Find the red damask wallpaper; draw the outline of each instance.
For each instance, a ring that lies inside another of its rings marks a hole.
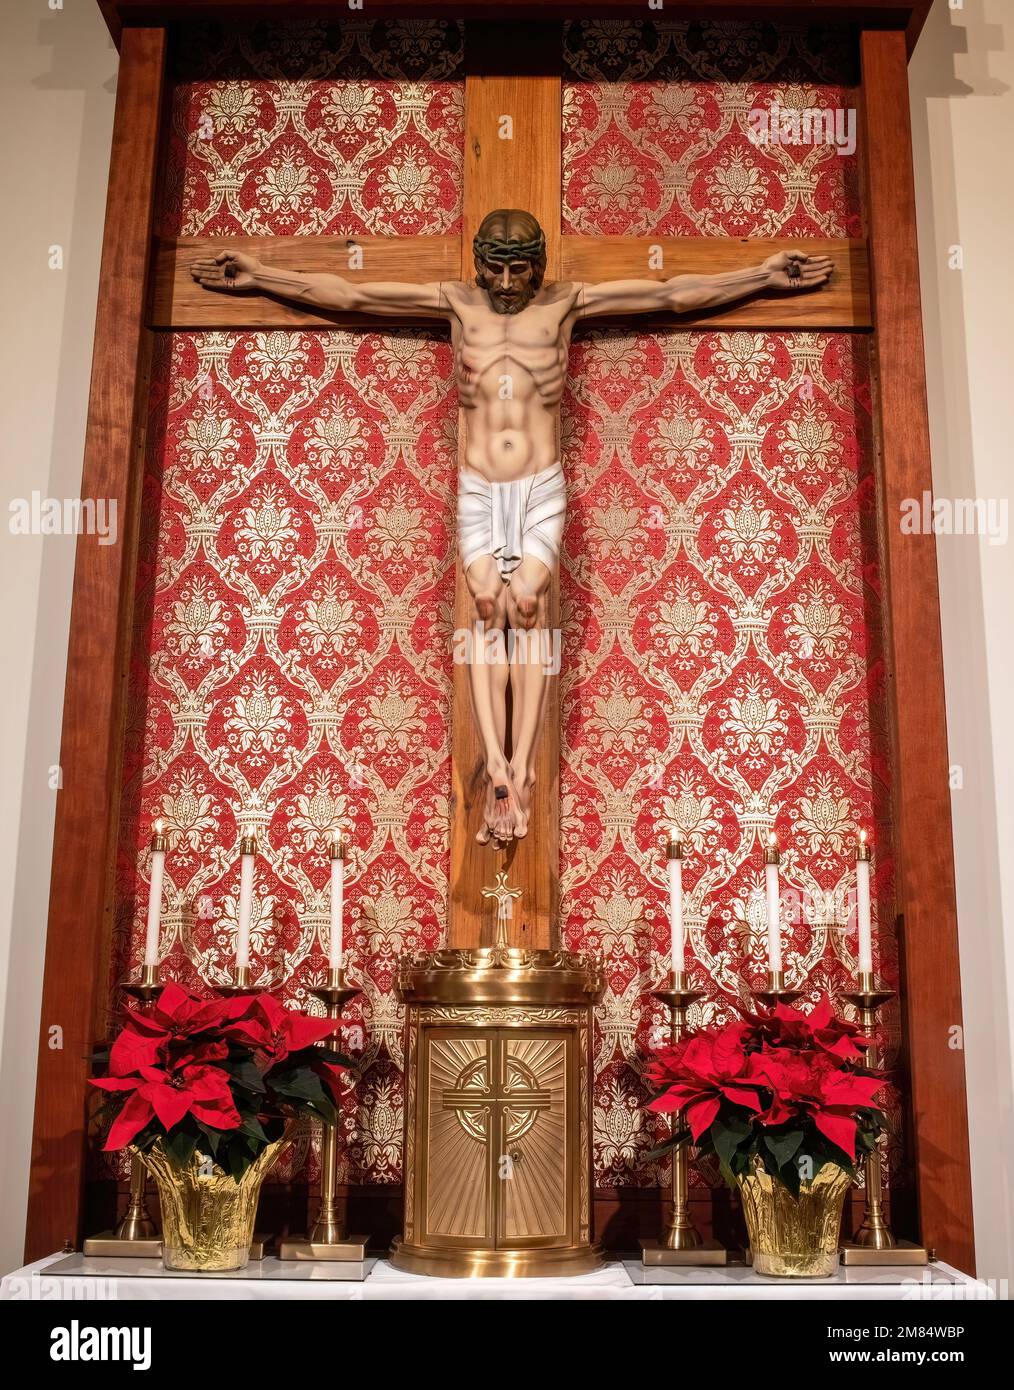
[[[565,29],[564,148],[564,229],[575,234],[768,237],[848,237],[861,235],[855,128],[844,113],[855,115],[855,52],[845,31],[816,27],[674,22],[632,24],[601,21],[570,24]],[[841,111],[841,143],[786,143],[772,135],[772,112],[791,114],[827,108]],[[765,114],[761,125],[751,112]]]
[[[342,1181],[396,1183],[401,1157],[401,1015],[392,989],[397,953],[441,941],[447,876],[454,479],[457,418],[446,336],[416,333],[284,332],[165,334],[154,361],[121,848],[114,979],[137,965],[142,947],[150,821],[161,814],[169,826],[163,971],[191,982],[222,980],[234,948],[240,831],[257,827],[261,840],[253,967],[308,1008],[307,988],[324,978],[325,834],[340,823],[352,836],[346,923],[351,968],[364,990],[346,1040],[362,1061],[343,1116]],[[848,888],[856,827],[875,829],[884,974],[893,978],[882,657],[866,340],[855,335],[614,331],[583,335],[573,347],[563,421],[571,503],[563,560],[563,931],[568,945],[605,952],[609,980],[597,1027],[596,1172],[603,1186],[655,1184],[662,1173],[637,1162],[657,1128],[640,1110],[644,1050],[660,1020],[649,994],[666,964],[662,827],[677,823],[693,851],[685,875],[692,946],[713,983],[701,1015],[718,1016],[763,968],[760,835],[773,817],[783,842],[785,882],[804,896],[787,957],[813,990],[842,985],[854,962],[835,897]],[[442,233],[458,228],[462,128],[461,33],[456,25],[357,23],[205,32],[178,54],[161,230],[189,234]],[[758,152],[743,134],[751,102],[775,92],[780,103],[839,102],[851,79],[840,39],[727,26],[586,24],[565,31],[565,224],[580,233],[851,234],[859,221],[853,156]]]

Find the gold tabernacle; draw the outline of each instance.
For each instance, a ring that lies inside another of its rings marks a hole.
[[[591,1019],[604,986],[599,961],[561,951],[528,951],[499,944],[488,948],[439,951],[407,959],[399,975],[399,991],[407,1007],[407,1072],[404,1231],[392,1246],[391,1261],[404,1271],[449,1276],[495,1275],[517,1277],[585,1272],[601,1265],[602,1254],[591,1233]]]

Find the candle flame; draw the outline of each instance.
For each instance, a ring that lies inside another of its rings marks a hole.
[[[162,819],[158,818],[153,823],[153,833],[157,836],[161,837],[164,833],[164,823]]]
[[[865,845],[867,838],[867,833],[865,829],[860,831],[860,842]]]
[[[774,848],[777,846],[777,837],[775,832],[771,830],[768,835],[768,841],[769,847]]]

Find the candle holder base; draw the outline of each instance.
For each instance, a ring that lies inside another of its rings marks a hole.
[[[928,1265],[929,1261],[929,1253],[925,1248],[908,1241],[899,1241],[886,1248],[849,1241],[842,1244],[840,1252],[841,1264],[849,1266],[903,1266],[907,1267]]]
[[[670,971],[667,985],[651,991],[652,996],[665,1005],[670,1012],[677,1011],[683,1012],[704,997],[704,991],[690,988],[689,976],[684,971]]]
[[[234,979],[230,982],[213,986],[216,994],[228,996],[244,994],[258,994],[266,991],[266,986],[251,983],[249,966],[236,968]]]
[[[149,1004],[160,995],[164,987],[158,976],[158,966],[144,966],[138,979],[129,981],[121,985],[121,991],[140,1001],[145,1005]]]
[[[306,1237],[283,1240],[280,1245],[278,1259],[285,1261],[307,1261],[362,1262],[366,1257],[369,1235],[353,1234],[339,1240],[321,1241]]]
[[[350,1000],[361,993],[361,989],[348,984],[344,967],[331,967],[328,972],[328,980],[326,984],[309,991],[326,1005],[332,1017],[337,1018]]]
[[[754,998],[766,1007],[772,1008],[779,1004],[790,1005],[800,998],[803,992],[798,990],[785,990],[777,991],[759,990],[753,992]]]
[[[145,1236],[121,1236],[116,1231],[109,1230],[88,1238],[83,1243],[82,1249],[85,1256],[108,1258],[145,1258],[162,1259],[162,1238],[157,1234]]]
[[[779,1004],[790,1005],[802,996],[803,990],[785,988],[785,976],[782,970],[769,970],[767,974],[767,982],[763,988],[756,988],[751,990],[753,997],[766,1007],[772,1008]]]
[[[715,1241],[704,1240],[694,1231],[698,1241],[696,1245],[683,1248],[670,1248],[665,1239],[642,1239],[639,1243],[642,1250],[642,1266],[720,1267],[727,1265],[728,1255],[727,1249]]]
[[[894,996],[894,992],[886,989],[877,989],[872,988],[843,993],[842,997],[860,1011],[875,1011]]]

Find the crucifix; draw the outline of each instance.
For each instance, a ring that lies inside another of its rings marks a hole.
[[[449,322],[454,355],[455,378],[464,415],[463,464],[458,473],[458,560],[473,605],[460,656],[468,670],[472,711],[483,760],[481,811],[475,841],[503,849],[530,833],[538,747],[556,646],[548,617],[549,589],[557,570],[566,511],[566,484],[560,459],[559,414],[572,332],[584,319],[710,309],[761,291],[813,290],[827,282],[832,269],[831,259],[785,249],[744,270],[707,275],[680,273],[665,281],[625,279],[596,283],[546,282],[546,237],[535,216],[523,209],[497,209],[484,216],[473,241],[475,281],[354,283],[335,274],[288,271],[231,249],[193,260],[192,277],[206,289],[224,293],[258,291],[319,308],[397,318],[417,315]]]
[[[397,239],[359,238],[361,268],[335,275],[324,255],[349,249],[336,238],[252,238],[180,243],[157,260],[156,278],[203,323],[352,323],[369,327],[441,322],[450,326],[459,401],[458,574],[455,613],[451,858],[448,946],[491,945],[506,932],[511,945],[555,946],[558,869],[558,561],[567,506],[559,445],[559,409],[572,333],[585,323],[622,323],[645,314],[684,325],[828,326],[864,321],[865,257],[855,243],[726,242],[715,238],[582,238],[560,236],[560,78],[539,73],[466,78],[464,229],[457,268],[443,238],[416,238],[402,251]],[[491,915],[487,888],[497,872],[507,872],[524,893],[521,911],[507,924]],[[804,291],[826,286],[819,311],[800,311]],[[227,300],[230,309],[216,313],[206,302]],[[502,139],[505,112],[510,115],[510,139]]]

